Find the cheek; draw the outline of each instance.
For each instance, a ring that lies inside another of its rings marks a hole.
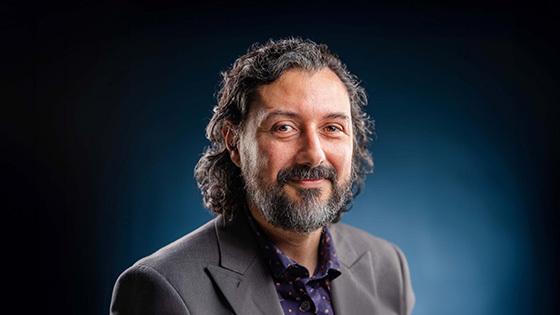
[[[353,145],[346,145],[342,146],[338,145],[340,146],[335,146],[331,152],[330,157],[331,155],[330,162],[337,171],[339,179],[343,181],[349,180],[351,175],[353,152]]]
[[[250,142],[246,141],[242,141],[240,144],[240,149],[239,153],[242,166],[244,169],[253,170],[257,169],[260,162],[257,157],[259,156],[257,146]]]
[[[261,173],[266,179],[269,182],[275,182],[277,179],[278,172],[284,168],[291,166],[291,162],[293,155],[291,147],[272,142],[264,142],[259,145],[258,154],[258,158],[263,163],[260,165]]]

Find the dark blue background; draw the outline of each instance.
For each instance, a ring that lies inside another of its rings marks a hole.
[[[505,4],[414,5],[410,4],[374,5],[364,3],[247,5],[227,5],[217,0],[199,6],[176,3],[154,4],[143,2],[101,5],[82,2],[71,6],[37,7],[26,34],[31,35],[28,97],[34,104],[30,111],[34,134],[33,175],[36,193],[32,203],[40,212],[28,218],[38,237],[31,242],[35,251],[19,248],[15,253],[36,258],[41,269],[30,277],[39,282],[40,310],[84,314],[107,314],[113,283],[128,265],[208,221],[212,216],[203,208],[192,171],[205,145],[204,128],[209,119],[221,73],[254,42],[289,36],[299,36],[328,44],[362,80],[371,101],[366,110],[376,119],[377,135],[371,146],[377,169],[343,221],[399,244],[408,257],[417,300],[415,315],[547,314],[557,307],[558,279],[556,191],[557,158],[556,64],[549,63],[557,54],[550,6],[527,8]]]

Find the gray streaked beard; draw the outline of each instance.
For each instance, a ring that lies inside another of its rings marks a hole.
[[[331,223],[337,216],[352,195],[349,183],[342,186],[337,185],[337,174],[333,167],[322,166],[311,168],[307,166],[298,165],[292,168],[287,168],[280,171],[277,177],[277,182],[272,185],[264,185],[261,177],[259,177],[256,169],[246,169],[242,167],[242,173],[244,178],[248,201],[261,210],[265,218],[271,225],[290,231],[301,233],[309,233]],[[290,179],[310,179],[323,178],[329,180],[332,186],[331,196],[325,201],[320,201],[321,189],[317,188],[305,189],[296,187],[296,191],[300,198],[300,201],[292,201],[285,193],[283,188]]]

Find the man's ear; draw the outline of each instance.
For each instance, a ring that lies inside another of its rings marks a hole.
[[[230,157],[232,161],[236,166],[241,167],[239,151],[238,144],[238,130],[237,126],[234,126],[231,122],[227,121],[224,125],[222,129],[222,135],[227,149],[229,153]]]

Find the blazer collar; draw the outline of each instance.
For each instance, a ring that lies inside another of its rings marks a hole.
[[[248,224],[247,219],[242,215],[230,223],[225,223],[221,216],[215,220],[215,228],[220,254],[219,265],[207,265],[207,270],[218,287],[236,314],[261,314],[283,315],[283,313],[275,287],[269,271],[260,259],[256,240]]]
[[[345,266],[350,269],[357,261],[361,259],[364,253],[362,252],[358,252],[355,247],[340,231],[337,224],[332,224],[330,228],[331,235],[333,239],[336,252],[340,262]]]
[[[247,218],[243,215],[239,215],[232,222],[226,223],[221,216],[217,217],[214,223],[220,254],[220,266],[226,269],[236,272],[243,275],[259,255],[258,244],[254,234],[249,225]],[[334,242],[334,247],[340,262],[350,269],[357,262],[368,252],[359,252],[347,237],[340,232],[337,223],[328,227]]]
[[[382,275],[376,275],[377,270],[374,270],[373,254],[369,251],[358,251],[352,241],[356,236],[345,233],[335,224],[331,229],[331,231],[341,265],[341,275],[332,281],[331,288],[331,296],[333,303],[335,314],[378,314],[389,315],[396,314],[393,310],[389,309],[379,298],[377,294],[377,287],[376,280]]]
[[[220,253],[220,260],[218,265],[210,265],[206,267],[208,272],[236,314],[263,314],[284,315],[279,300],[270,272],[259,256],[257,241],[244,216],[240,215],[230,223],[225,223],[220,216],[215,221],[215,230]],[[334,242],[337,255],[341,263],[341,275],[332,281],[331,294],[334,309],[336,314],[395,314],[384,305],[377,296],[375,280],[376,276],[373,267],[372,254],[368,251],[363,252],[357,251],[349,235],[345,235],[335,224],[330,229]]]
[[[220,266],[227,269],[243,275],[258,257],[258,250],[255,237],[250,229],[249,224],[243,215],[239,215],[233,222],[226,223],[221,216],[216,219],[215,224],[215,228],[220,254]]]

